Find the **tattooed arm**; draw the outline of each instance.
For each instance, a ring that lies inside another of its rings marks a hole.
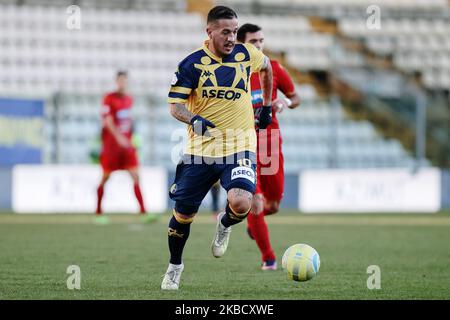
[[[169,104],[170,108],[170,112],[172,116],[178,120],[187,124],[190,124],[191,119],[194,117],[194,114],[189,111],[184,104],[176,103],[171,103]]]
[[[208,120],[203,118],[199,115],[195,115],[188,110],[185,105],[178,103],[170,103],[170,109],[171,115],[178,120],[192,126],[194,133],[200,135],[211,136],[210,132],[208,131],[208,127],[215,128],[215,124]]]

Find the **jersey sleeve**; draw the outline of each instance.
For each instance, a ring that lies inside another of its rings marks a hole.
[[[192,91],[195,88],[194,83],[194,76],[190,70],[189,66],[184,65],[180,64],[172,79],[171,85],[168,96],[168,103],[186,103]]]
[[[108,116],[113,114],[112,106],[111,101],[109,93],[108,95],[105,95],[102,102],[101,111],[101,117],[104,118]]]
[[[251,73],[260,71],[264,64],[265,55],[252,44],[246,43],[244,45],[248,51],[250,56],[251,69]]]
[[[272,64],[274,70],[277,74],[278,82],[278,88],[284,95],[288,95],[294,93],[295,91],[295,87],[293,82],[292,79],[288,73],[286,69],[277,62],[276,62]]]

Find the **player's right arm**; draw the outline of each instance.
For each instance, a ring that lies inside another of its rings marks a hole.
[[[194,114],[189,111],[184,104],[178,103],[169,103],[171,115],[176,119],[189,125],[191,120],[194,116]]]
[[[112,114],[112,108],[109,103],[108,100],[109,100],[107,95],[104,99],[103,103],[102,114],[101,112],[102,118],[102,124],[105,129],[108,130],[115,139],[119,145],[120,146],[124,148],[130,147],[130,143],[128,139],[120,132],[114,122],[114,120]]]
[[[273,103],[277,108],[277,112],[282,112],[286,108],[294,109],[300,105],[300,98],[298,93],[296,92],[294,84],[292,79],[284,67],[279,64],[278,62],[274,62],[273,66],[277,73],[278,77],[278,87],[285,96],[284,98],[280,98],[276,99]]]
[[[113,117],[110,115],[108,115],[103,118],[103,126],[113,135],[120,147],[126,148],[130,147],[130,143],[128,139],[119,131],[114,123]]]
[[[170,109],[171,115],[178,120],[192,126],[195,133],[199,135],[203,135],[210,136],[210,135],[207,131],[208,127],[215,128],[215,125],[210,121],[198,115],[193,114],[187,109],[185,105],[177,103],[170,103]]]
[[[214,128],[215,126],[213,123],[199,115],[194,114],[187,109],[186,104],[193,89],[195,89],[195,75],[190,71],[189,66],[185,66],[181,62],[177,70],[174,75],[171,84],[168,101],[171,115],[176,119],[192,126],[195,133],[199,135],[210,135],[207,132],[208,127]]]

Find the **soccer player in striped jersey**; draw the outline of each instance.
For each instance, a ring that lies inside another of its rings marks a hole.
[[[176,202],[168,230],[168,242],[170,254],[169,265],[161,285],[162,290],[178,290],[181,274],[184,268],[182,253],[190,232],[190,226],[202,201],[212,186],[218,179],[227,192],[227,204],[224,211],[219,214],[214,238],[211,245],[213,257],[222,257],[227,248],[232,225],[242,222],[250,211],[256,184],[256,135],[254,127],[255,122],[251,99],[250,84],[250,77],[253,72],[260,72],[263,100],[258,121],[262,129],[271,122],[272,68],[268,58],[252,44],[236,44],[238,25],[237,15],[232,9],[218,5],[209,11],[206,30],[209,39],[200,47],[180,62],[171,84],[168,100],[172,116],[188,125],[188,133],[189,139],[181,162],[177,165],[175,180],[170,189],[169,197]]]

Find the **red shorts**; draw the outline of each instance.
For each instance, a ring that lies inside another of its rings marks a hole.
[[[138,159],[135,147],[126,148],[122,148],[117,146],[109,146],[111,147],[104,146],[100,155],[100,163],[104,172],[111,172],[117,170],[126,170],[134,168],[138,166]]]
[[[284,193],[284,158],[282,153],[280,151],[278,158],[278,168],[274,164],[272,169],[266,166],[262,166],[258,162],[257,169],[257,184],[255,194],[263,194],[264,198],[269,201],[281,201]]]

